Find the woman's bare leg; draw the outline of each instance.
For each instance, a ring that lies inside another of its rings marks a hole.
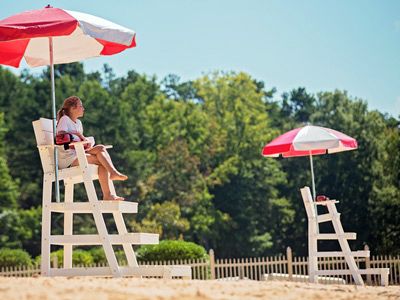
[[[126,180],[128,177],[117,170],[116,169],[113,164],[111,158],[108,153],[106,149],[103,145],[97,145],[87,152],[88,153],[96,156],[101,165],[103,165],[109,173],[110,175],[110,179],[113,180]]]
[[[99,181],[101,188],[103,196],[103,199],[108,199],[111,194],[110,191],[109,183],[108,178],[109,174],[106,169],[102,165],[98,165],[98,173]]]
[[[111,194],[110,190],[109,181],[109,174],[107,170],[99,161],[96,156],[92,155],[88,154],[90,155],[87,155],[87,160],[89,164],[94,164],[98,165],[98,173],[99,181],[103,196],[103,200],[124,200],[124,198],[116,195]],[[79,165],[79,164],[78,160],[75,160],[72,164],[71,166],[75,166]]]

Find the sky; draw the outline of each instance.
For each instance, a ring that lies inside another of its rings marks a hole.
[[[23,11],[42,8],[48,4],[56,7],[93,14],[134,30],[137,34],[137,47],[113,56],[94,58],[83,62],[86,72],[101,71],[103,64],[108,63],[119,77],[131,70],[161,79],[168,74],[177,74],[183,81],[195,79],[214,71],[244,71],[256,79],[264,82],[267,88],[276,87],[278,100],[282,93],[303,86],[308,92],[313,94],[323,91],[346,90],[351,97],[366,100],[369,107],[396,117],[400,117],[400,0],[165,0],[123,0],[113,1],[91,0],[45,1],[20,0],[16,1],[0,0],[0,20]],[[33,73],[42,71],[33,68]],[[20,68],[28,66],[24,62]],[[15,73],[20,70],[11,68]]]

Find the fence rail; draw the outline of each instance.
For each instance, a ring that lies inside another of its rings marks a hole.
[[[234,258],[226,259],[216,259],[213,250],[210,250],[209,259],[183,260],[140,263],[140,265],[190,265],[192,268],[192,278],[200,280],[214,279],[221,280],[234,280],[239,279],[264,280],[265,275],[272,274],[286,274],[280,276],[290,280],[303,281],[307,281],[308,269],[308,257],[293,257],[290,247],[288,247],[285,255],[281,255],[269,257]],[[400,285],[400,256],[373,256],[365,258],[355,258],[357,265],[361,268],[390,268],[389,279],[389,285]],[[34,266],[26,266],[1,268],[0,272],[0,276],[27,277],[36,276],[40,275],[40,267],[36,265]],[[319,258],[318,264],[320,270],[348,269],[344,258],[331,258]],[[350,284],[354,283],[351,275],[336,275],[337,280],[322,280],[322,282],[330,283],[338,283],[338,280],[343,279]],[[373,285],[380,285],[380,279],[378,275],[365,275],[366,284]],[[99,265],[92,265],[88,267],[103,266],[107,266],[104,264]],[[57,268],[57,262],[53,262],[53,267]]]

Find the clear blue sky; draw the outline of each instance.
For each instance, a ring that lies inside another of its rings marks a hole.
[[[264,81],[268,87],[276,87],[279,95],[283,92],[302,86],[310,92],[329,91],[336,89],[347,90],[350,96],[367,100],[370,109],[378,109],[398,117],[400,113],[400,0],[232,0],[124,0],[106,1],[76,0],[62,1],[20,0],[16,1],[2,0],[1,4],[0,19],[22,11],[40,8],[46,5],[84,12],[105,18],[137,31],[138,47],[111,57],[90,59],[84,62],[86,71],[101,70],[103,64],[108,63],[120,77],[131,69],[161,78],[170,73],[178,75],[184,80],[194,79],[214,70],[247,72],[256,79]]]

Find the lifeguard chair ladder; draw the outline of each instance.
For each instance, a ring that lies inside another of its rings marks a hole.
[[[79,166],[59,170],[59,180],[64,181],[65,189],[64,202],[57,203],[52,201],[52,187],[55,180],[54,167],[54,148],[53,135],[52,120],[42,118],[33,122],[34,130],[44,173],[43,181],[42,234],[41,272],[42,276],[111,276],[115,277],[128,276],[145,276],[169,278],[176,277],[191,279],[191,266],[159,266],[155,265],[147,266],[139,266],[132,245],[153,244],[158,244],[159,240],[158,234],[142,233],[128,233],[122,213],[137,213],[137,203],[121,201],[99,201],[92,181],[98,179],[98,169],[96,165],[88,164],[83,146],[84,142],[74,143],[79,162]],[[72,267],[72,259],[73,247],[81,245],[102,245],[109,265],[109,267]],[[73,235],[73,214],[93,214],[98,234]],[[63,268],[50,268],[50,245],[62,245],[64,250]],[[64,213],[64,235],[51,235],[51,213]],[[83,182],[88,196],[88,202],[74,202],[74,185]],[[118,234],[108,234],[102,213],[112,213],[116,224]],[[112,245],[122,245],[127,259],[128,266],[119,266]],[[110,181],[111,192],[115,194],[115,190],[112,181]]]
[[[344,232],[340,219],[340,213],[337,212],[336,206],[337,200],[330,200],[314,202],[311,195],[309,187],[305,187],[300,190],[308,218],[308,238],[309,260],[308,264],[309,278],[310,282],[317,283],[319,275],[331,276],[336,275],[352,275],[356,285],[365,285],[361,275],[366,274],[377,274],[381,276],[381,285],[388,286],[388,282],[389,268],[377,268],[359,269],[355,261],[354,257],[370,257],[370,251],[351,251],[348,240],[356,240],[356,233]],[[349,269],[327,270],[318,270],[318,257],[344,257]],[[318,251],[317,240],[338,240],[342,251]],[[328,222],[332,222],[335,233],[319,233],[319,223]],[[319,215],[317,211],[317,205],[322,205],[327,207],[328,213]]]

